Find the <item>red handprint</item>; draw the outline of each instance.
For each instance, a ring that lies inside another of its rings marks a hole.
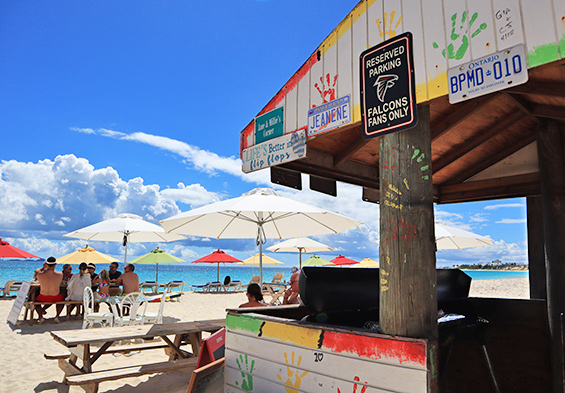
[[[363,386],[359,393],[365,393],[368,387],[369,386]],[[356,383],[355,383],[353,388],[353,392],[351,393],[356,393],[357,391],[358,384]],[[354,379],[357,383],[358,382],[360,381],[359,377],[355,376]],[[340,389],[338,387],[337,392],[340,393],[341,393]],[[366,381],[365,383],[367,383]]]
[[[326,79],[328,88],[326,89],[324,82],[323,77],[320,77],[320,84],[316,83],[314,85],[319,92],[324,103],[331,101],[336,99],[335,88],[337,80],[338,75],[336,74],[333,79],[333,83],[330,88],[331,81],[330,74],[326,74]],[[329,96],[329,99],[325,98]]]

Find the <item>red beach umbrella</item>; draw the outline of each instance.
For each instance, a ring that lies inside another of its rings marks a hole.
[[[8,242],[4,241],[0,237],[0,258],[39,258],[39,257],[22,250],[16,247],[10,245]]]
[[[219,263],[233,263],[242,262],[242,261],[218,249],[218,250],[206,256],[196,260],[191,263],[217,263],[217,281],[219,281]]]
[[[333,263],[331,264],[338,265],[349,265],[358,264],[359,262],[353,260],[345,257],[341,255],[340,255],[329,262]]]

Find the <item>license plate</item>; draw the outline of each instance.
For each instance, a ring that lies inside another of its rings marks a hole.
[[[515,46],[449,69],[447,73],[448,77],[449,91],[449,102],[452,104],[522,84],[527,82],[528,78],[525,49],[525,44],[520,44]]]

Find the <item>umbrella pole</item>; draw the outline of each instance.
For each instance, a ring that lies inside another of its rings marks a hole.
[[[219,261],[217,264],[217,282],[219,282]]]
[[[301,270],[301,265],[302,261],[301,259],[302,249],[299,249],[299,267]]]
[[[262,266],[262,247],[263,243],[260,239],[259,249],[260,253],[259,267],[260,271],[260,277],[261,287],[263,283]]]
[[[156,263],[156,284],[158,284],[158,263]]]
[[[128,247],[127,242],[125,246],[124,262],[124,266],[126,265],[127,261],[127,245]]]

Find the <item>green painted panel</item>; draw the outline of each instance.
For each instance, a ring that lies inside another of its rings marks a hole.
[[[557,46],[554,42],[550,44],[542,45],[536,47],[528,53],[529,64],[529,68],[552,62],[559,59],[559,52]]]
[[[226,325],[229,330],[247,331],[258,336],[260,335],[262,324],[263,326],[264,321],[255,317],[250,316],[246,315],[234,315],[228,314],[226,318]]]

